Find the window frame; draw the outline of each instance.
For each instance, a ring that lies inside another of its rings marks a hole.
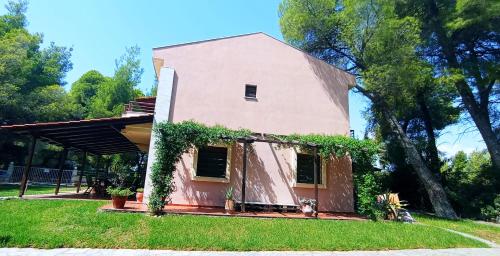
[[[246,99],[253,100],[257,100],[257,85],[251,84],[245,84],[245,89],[244,98]],[[248,96],[247,95],[247,88],[248,88],[251,87],[255,88],[255,95],[254,97]]]
[[[191,180],[195,181],[212,182],[229,183],[230,181],[231,160],[232,154],[232,144],[227,145],[225,144],[212,144],[206,146],[211,147],[227,148],[226,168],[225,173],[225,177],[223,178],[203,176],[199,176],[197,175],[197,171],[198,159],[199,149],[195,147],[195,148],[192,149],[192,156],[193,154],[192,160],[193,160],[191,168]]]
[[[312,155],[312,152],[305,151],[295,147],[291,149],[291,164],[293,176],[293,182],[292,187],[301,188],[314,188],[314,183],[301,183],[297,182],[298,172],[297,174],[298,168],[298,159],[297,154],[305,154]],[[327,167],[328,159],[323,158],[320,154],[320,167],[319,171],[320,171],[321,180],[318,181],[318,188],[322,189],[326,189],[327,187]]]

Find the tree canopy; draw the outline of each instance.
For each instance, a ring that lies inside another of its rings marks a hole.
[[[140,81],[143,70],[140,65],[139,56],[140,50],[137,46],[126,49],[125,54],[116,60],[115,72],[113,77],[106,77],[97,71],[93,70],[86,73],[79,78],[72,86],[70,94],[74,102],[78,105],[83,118],[94,118],[115,116],[119,116],[123,111],[123,105],[136,98],[144,95],[137,87]]]
[[[354,87],[371,101],[372,120],[387,129],[386,135],[390,135],[401,145],[409,165],[416,171],[426,190],[437,214],[444,217],[456,217],[437,178],[432,175],[431,169],[440,169],[427,164],[425,157],[408,134],[408,127],[403,127],[402,120],[407,119],[408,122],[418,118],[428,121],[425,125],[432,135],[435,149],[435,130],[455,121],[454,118],[448,118],[440,125],[432,124],[433,118],[428,110],[430,105],[437,106],[446,111],[453,110],[450,98],[437,97],[439,94],[448,91],[439,89],[447,86],[447,81],[435,79],[433,68],[420,58],[416,49],[422,44],[420,23],[417,18],[410,16],[399,16],[394,1],[378,0],[379,1],[364,0],[357,1],[351,0],[342,1],[328,0],[284,0],[280,6],[280,23],[285,39],[292,44],[322,59],[356,75],[358,84]],[[437,151],[433,156],[437,157]]]
[[[25,14],[27,10],[27,1],[11,2],[6,4],[7,14],[0,16],[0,124],[10,124],[24,122],[46,121],[60,119],[69,119],[74,118],[71,102],[65,99],[65,92],[62,86],[65,84],[64,78],[66,74],[73,67],[70,60],[72,48],[57,46],[53,43],[42,49],[43,35],[36,33],[29,33],[26,28],[27,22]]]

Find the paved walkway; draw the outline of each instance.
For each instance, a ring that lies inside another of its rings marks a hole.
[[[445,249],[433,250],[427,249],[405,250],[381,251],[357,251],[335,252],[270,252],[223,252],[201,251],[182,251],[160,250],[140,250],[118,249],[74,249],[68,248],[47,250],[27,248],[0,248],[0,255],[7,256],[33,255],[42,256],[49,256],[60,255],[67,256],[71,255],[100,256],[116,256],[120,255],[135,256],[156,256],[160,255],[179,256],[192,256],[196,255],[209,256],[241,256],[245,255],[256,256],[269,256],[273,255],[284,256],[302,256],[306,255],[323,256],[418,256],[468,256],[472,255],[491,256],[496,256],[500,255],[500,248],[488,248],[468,249],[464,248],[454,249]]]

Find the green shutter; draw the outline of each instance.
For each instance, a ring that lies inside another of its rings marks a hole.
[[[297,183],[315,184],[314,183],[314,172],[313,155],[305,154],[297,154]],[[321,184],[322,179],[321,174],[321,168],[320,157],[316,157],[318,172],[318,184]]]
[[[226,174],[227,156],[227,148],[219,147],[212,147],[203,147],[198,150],[198,158],[196,174],[197,176],[210,177],[221,178],[225,178]]]

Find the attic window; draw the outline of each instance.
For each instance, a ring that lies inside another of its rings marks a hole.
[[[250,99],[256,99],[257,87],[256,85],[249,85],[247,84],[245,88],[245,98]]]

